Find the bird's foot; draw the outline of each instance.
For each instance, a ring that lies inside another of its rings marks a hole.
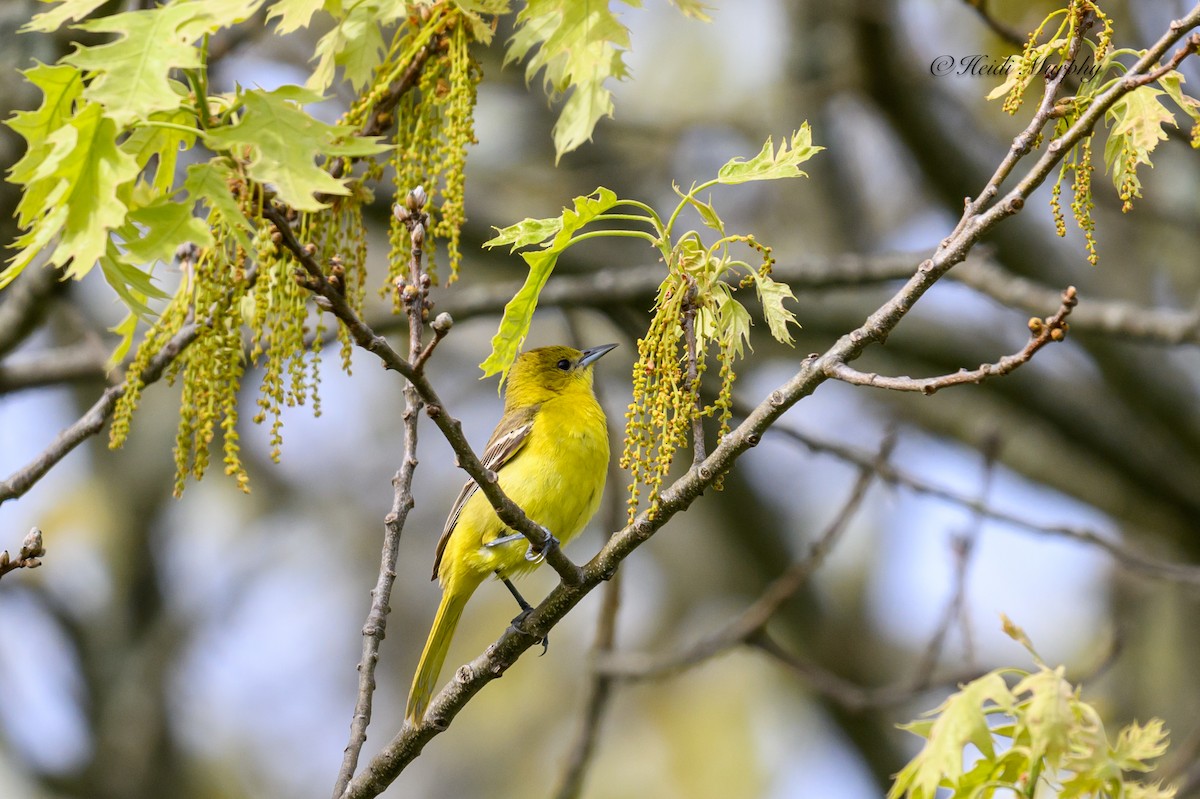
[[[545,558],[547,551],[552,548],[558,547],[560,543],[546,527],[542,526],[541,529],[545,535],[545,544],[539,549],[535,551],[532,544],[525,554],[525,559],[530,562],[535,563],[541,563]]]
[[[517,631],[523,634],[530,635],[523,627],[524,622],[533,611],[533,607],[527,607],[520,612],[511,622],[512,627]],[[539,642],[542,644],[543,650],[540,656],[544,656],[548,650],[549,641],[548,635],[540,638]]]
[[[498,537],[484,544],[485,548],[492,548],[524,539],[525,537],[519,533],[515,533],[509,535]]]

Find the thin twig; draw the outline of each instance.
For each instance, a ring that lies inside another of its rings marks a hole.
[[[765,632],[750,639],[747,643],[787,668],[822,696],[848,711],[858,713],[870,710],[890,708],[905,704],[930,691],[954,687],[983,675],[979,670],[965,670],[917,683],[910,679],[875,687],[865,687],[846,679],[808,659],[788,651]]]
[[[744,645],[761,632],[780,607],[792,597],[821,566],[859,508],[881,465],[886,462],[895,444],[894,436],[889,434],[882,444],[874,465],[860,467],[858,478],[835,517],[812,546],[808,556],[794,564],[768,586],[761,596],[733,620],[682,651],[658,656],[630,654],[606,659],[597,665],[598,671],[623,680],[656,679],[675,674],[700,664],[733,648]]]
[[[25,356],[16,356],[0,363],[0,395],[17,391],[55,385],[101,380],[105,378],[106,357],[93,340],[86,339],[76,344],[37,351]]]
[[[384,521],[384,532],[379,572],[376,584],[371,593],[371,606],[362,631],[362,653],[358,667],[359,683],[350,736],[332,795],[334,799],[341,797],[355,772],[371,719],[375,684],[374,674],[386,628],[402,533],[408,514],[415,505],[412,489],[412,482],[417,464],[418,423],[423,402],[410,380],[404,386],[405,407],[403,417],[405,434],[404,455],[401,467],[393,478],[393,503]],[[433,347],[450,329],[444,324],[427,351],[422,342],[423,319],[427,314],[429,280],[423,268],[423,247],[429,215],[424,212],[425,192],[419,188],[409,193],[404,207],[397,206],[397,216],[408,230],[411,245],[409,285],[415,287],[401,296],[409,321],[409,359],[419,373]]]
[[[984,364],[974,370],[962,370],[952,374],[920,379],[903,376],[883,376],[876,373],[866,373],[853,368],[843,361],[829,360],[826,366],[827,376],[852,384],[900,391],[917,392],[930,395],[945,387],[970,383],[980,383],[989,378],[1006,375],[1028,362],[1041,348],[1052,341],[1061,341],[1065,336],[1067,328],[1065,320],[1077,303],[1076,291],[1073,286],[1067,288],[1063,293],[1059,310],[1052,316],[1043,320],[1037,319],[1030,320],[1031,338],[1021,351],[1002,358],[995,363]]]
[[[0,577],[11,571],[22,568],[33,569],[41,565],[41,559],[46,553],[43,543],[42,532],[34,526],[23,540],[22,545],[15,558],[11,558],[7,550],[0,552]]]
[[[693,458],[692,467],[696,469],[706,458],[706,447],[704,434],[703,411],[704,403],[700,393],[700,380],[698,364],[699,357],[695,327],[695,321],[698,309],[696,302],[698,288],[695,279],[685,273],[683,277],[687,286],[682,305],[682,316],[681,323],[685,340],[687,363],[686,376],[688,392],[695,397],[692,425]]]
[[[1113,558],[1117,565],[1131,572],[1200,589],[1200,568],[1171,561],[1158,559],[1132,550],[1092,529],[1065,525],[1042,524],[1013,513],[988,506],[977,498],[935,484],[901,470],[889,462],[880,465],[876,475],[883,482],[959,505],[992,520],[1004,523],[1040,535],[1063,538],[1099,548]],[[844,462],[861,467],[873,463],[873,456],[868,452],[806,434],[784,424],[774,424],[770,431],[784,436],[815,452],[828,454]],[[735,405],[735,414],[745,417],[754,411]]]
[[[1200,33],[1193,33],[1186,41],[1184,46],[1180,48],[1165,62],[1155,69],[1141,75],[1129,75],[1123,80],[1132,88],[1140,87],[1159,80],[1174,70],[1189,56],[1200,52]]]
[[[954,560],[953,582],[950,599],[944,607],[942,616],[917,668],[917,680],[931,680],[944,646],[949,631],[956,619],[960,622],[965,661],[973,666],[974,656],[970,625],[966,610],[967,572],[983,528],[985,517],[979,510],[974,510],[967,530],[952,535],[951,544]],[[978,499],[981,506],[987,504],[994,477],[999,445],[998,435],[994,432],[988,435],[983,447],[984,458],[983,471]]]

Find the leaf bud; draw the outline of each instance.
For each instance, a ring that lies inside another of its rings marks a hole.
[[[406,199],[406,204],[409,211],[419,211],[425,204],[427,200],[426,192],[422,186],[419,185],[407,194]]]

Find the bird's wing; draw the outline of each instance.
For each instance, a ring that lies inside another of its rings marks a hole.
[[[494,431],[481,457],[481,464],[487,469],[498,472],[524,445],[532,428],[538,406],[534,406],[511,415],[506,415]],[[467,480],[453,505],[437,546],[432,579],[437,578],[441,560],[449,538],[457,523],[464,505],[478,487],[474,480]]]

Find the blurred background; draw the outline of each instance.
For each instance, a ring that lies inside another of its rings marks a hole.
[[[623,654],[672,654],[730,622],[815,541],[843,506],[859,471],[846,455],[872,458],[890,429],[897,437],[890,464],[908,481],[876,481],[826,562],[767,627],[793,664],[739,647],[665,680],[617,682],[582,795],[589,797],[880,797],[918,742],[894,726],[938,705],[953,681],[999,665],[1031,666],[1028,654],[1000,632],[1001,612],[1023,626],[1049,664],[1063,663],[1113,727],[1159,715],[1174,734],[1162,774],[1200,797],[1200,629],[1196,588],[1132,571],[1096,547],[1046,530],[1079,528],[1164,560],[1200,564],[1200,324],[1172,339],[1080,326],[1012,376],[922,397],[828,383],[786,415],[779,427],[835,445],[832,453],[775,430],[740,461],[722,493],[708,493],[624,563],[615,647]],[[352,378],[339,372],[333,351],[322,366],[322,415],[287,409],[282,464],[268,462],[267,432],[248,423],[242,433],[253,494],[216,475],[170,498],[178,387],[150,387],[124,450],[108,452],[103,437],[85,443],[20,500],[0,505],[0,548],[14,552],[33,524],[46,533],[45,565],[0,580],[0,797],[318,797],[330,793],[349,731],[361,637],[401,448],[402,382],[356,352]],[[462,281],[433,295],[458,323],[429,366],[430,377],[479,448],[501,413],[495,382],[476,380],[503,303],[525,272],[518,258],[478,249],[493,227],[548,214],[600,185],[659,206],[673,206],[672,182],[685,186],[809,121],[824,151],[805,166],[809,180],[720,188],[712,197],[728,224],[772,246],[802,325],[794,351],[772,343],[761,323],[737,383],[737,399],[751,406],[877,307],[951,229],[1027,119],[984,99],[999,78],[931,72],[937,56],[1004,58],[1055,4],[916,0],[717,2],[707,25],[657,0],[619,13],[632,30],[631,81],[615,86],[616,118],[599,123],[593,142],[555,164],[549,134],[555,112],[496,49],[477,53],[485,71],[469,168]],[[995,281],[944,279],[859,366],[886,374],[936,375],[994,360],[1023,346],[1028,316],[1052,314],[1059,290],[1076,284],[1083,302],[1120,302],[1178,319],[1200,318],[1200,162],[1182,132],[1160,146],[1134,211],[1123,216],[1108,177],[1096,174],[1098,266],[1090,266],[1072,220],[1065,240],[1055,237],[1047,188],[976,250]],[[394,784],[385,796],[553,796],[579,732],[603,591],[595,592],[555,630],[545,657],[527,657],[486,689]],[[95,273],[81,284],[60,284],[32,269],[0,297],[0,319],[21,301],[39,309],[0,357],[0,479],[29,462],[104,389],[102,365],[123,310]],[[367,757],[400,728],[405,694],[440,593],[428,579],[435,542],[463,478],[439,434],[423,423],[415,507],[404,533]],[[647,325],[651,292],[597,291],[539,311],[528,344],[621,342],[597,372],[618,452],[637,334]],[[251,27],[224,41],[217,86],[302,83],[318,30],[278,40]],[[10,0],[0,8],[0,117],[39,101],[15,71],[68,52],[73,34],[15,35],[39,3]],[[573,247],[550,284],[603,271],[620,287],[662,270],[650,249],[625,243]],[[495,640],[515,612],[503,586],[486,584],[466,612],[443,677]],[[1146,48],[1190,5],[1176,0],[1106,3],[1121,47]],[[622,521],[625,477],[610,479],[608,507],[567,552],[586,561]],[[47,387],[17,381],[21,365],[67,353],[80,360],[74,380]],[[13,240],[16,190],[0,184],[0,241]],[[390,198],[380,193],[374,215],[377,283]],[[0,166],[20,158],[20,139],[0,128]],[[547,569],[525,581],[525,596],[540,599],[555,581]],[[981,518],[957,499],[981,502],[1027,524]],[[1031,309],[1018,298],[1024,277],[1051,300]],[[369,312],[382,329],[401,331],[379,302]],[[242,405],[252,408],[258,384],[250,375]],[[1194,58],[1184,68],[1189,87],[1200,85]]]

